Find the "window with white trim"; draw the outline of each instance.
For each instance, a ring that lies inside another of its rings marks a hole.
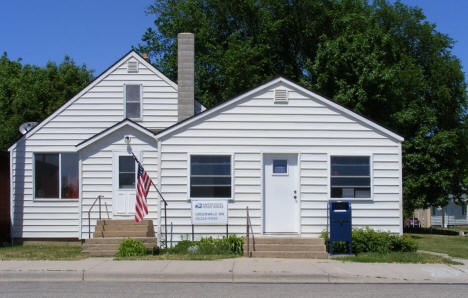
[[[34,190],[35,198],[43,199],[75,199],[79,198],[79,158],[77,153],[34,153]]]
[[[190,198],[231,198],[232,181],[231,172],[231,155],[190,155]]]
[[[369,156],[331,156],[331,198],[370,198],[371,196],[370,158]]]
[[[141,86],[139,85],[134,85],[129,84],[125,85],[125,104],[126,118],[133,119],[140,119],[141,117]]]

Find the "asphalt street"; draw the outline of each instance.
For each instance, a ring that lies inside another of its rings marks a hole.
[[[259,283],[166,283],[82,282],[0,282],[0,297],[280,297],[404,297],[467,297],[468,285],[426,284],[301,284]]]

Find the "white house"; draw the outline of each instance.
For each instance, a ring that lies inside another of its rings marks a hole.
[[[431,213],[430,222],[432,226],[442,226],[443,221],[442,218],[442,213],[445,213],[444,223],[445,227],[451,226],[468,225],[468,208],[465,197],[465,203],[457,204],[454,200],[450,200],[448,204],[444,208],[438,207],[431,207]]]
[[[402,180],[401,145],[403,138],[390,131],[295,83],[280,77],[205,111],[193,98],[193,35],[181,33],[179,43],[179,86],[170,80],[135,52],[131,51],[55,112],[28,132],[10,148],[12,234],[14,238],[61,238],[88,239],[88,211],[98,195],[103,195],[103,216],[113,218],[133,218],[135,199],[135,164],[131,156],[132,151],[139,159],[167,201],[167,223],[173,223],[173,236],[176,241],[192,233],[191,202],[195,200],[222,200],[228,202],[229,233],[244,234],[246,229],[246,207],[249,207],[254,233],[260,235],[287,235],[316,238],[327,226],[327,202],[332,199],[352,200],[353,226],[402,233]],[[161,231],[164,221],[160,198],[151,190],[148,199],[149,219],[153,219],[156,231]],[[194,227],[195,237],[224,235],[226,226],[206,225]],[[91,234],[99,211],[95,208],[91,212]]]

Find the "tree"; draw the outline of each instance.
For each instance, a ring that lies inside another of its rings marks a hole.
[[[366,0],[295,0],[288,1],[256,0],[223,1],[218,0],[155,1],[146,12],[155,16],[155,28],[148,28],[137,50],[149,54],[155,65],[172,79],[176,79],[176,36],[178,32],[194,32],[196,37],[195,54],[196,67],[195,80],[196,98],[209,107],[279,75],[288,77],[354,111],[367,117],[405,137],[403,148],[404,170],[404,206],[407,213],[416,208],[445,205],[450,195],[459,198],[466,188],[467,150],[462,128],[467,109],[466,83],[459,60],[451,52],[454,42],[451,38],[436,31],[435,25],[427,22],[421,9],[404,5],[398,2],[391,4],[383,0],[377,0],[371,3]]]
[[[32,65],[22,65],[20,59],[13,61],[8,58],[5,52],[0,58],[0,124],[0,150],[3,151],[13,144],[21,135],[17,129],[22,123],[31,121],[38,122],[45,118],[84,87],[93,79],[92,75],[92,71],[87,70],[85,65],[77,66],[71,58],[66,56],[61,64],[57,65],[52,62],[48,62],[45,67],[40,67]]]

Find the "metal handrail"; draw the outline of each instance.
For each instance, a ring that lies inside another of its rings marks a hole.
[[[90,214],[97,201],[99,201],[99,220],[101,220],[101,199],[105,196],[101,195],[98,195],[97,198],[96,198],[88,211],[88,237],[90,240],[91,236],[91,232],[90,225],[91,227],[90,220]]]
[[[252,255],[250,251],[250,237],[249,232],[251,232],[252,236],[253,251],[255,251],[255,241],[253,229],[250,218],[248,206],[246,208],[247,215],[246,218],[246,225],[247,243],[247,256],[249,257],[253,256]],[[250,226],[250,230],[249,228]]]

